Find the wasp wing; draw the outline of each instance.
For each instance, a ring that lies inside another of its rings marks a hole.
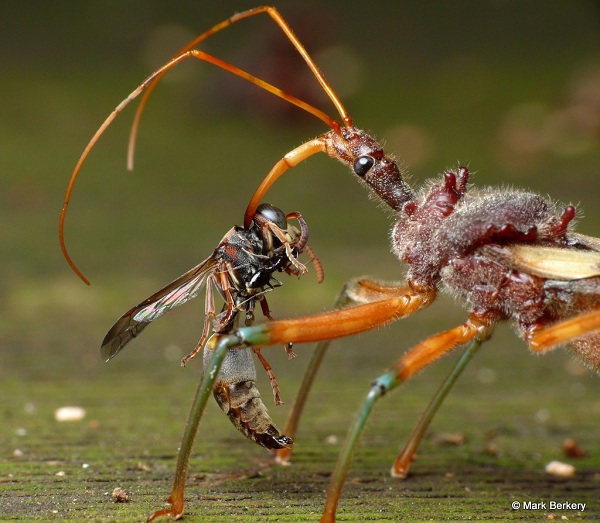
[[[578,243],[586,248],[544,246],[525,244],[514,244],[502,246],[498,245],[488,245],[481,248],[487,254],[500,261],[509,267],[529,274],[547,279],[564,281],[585,279],[600,276],[600,251],[595,249],[596,245],[600,246],[600,240],[580,235],[579,239],[586,239],[585,244],[582,240]],[[595,240],[595,244],[587,240]]]
[[[108,361],[116,355],[150,323],[171,309],[180,305],[196,297],[205,284],[208,277],[215,269],[218,263],[214,254],[172,282],[168,285],[125,313],[110,329],[103,340],[101,348],[102,356]]]

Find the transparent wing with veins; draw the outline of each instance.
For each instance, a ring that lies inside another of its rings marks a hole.
[[[150,323],[173,308],[183,304],[197,296],[206,283],[209,276],[215,272],[219,263],[213,255],[194,267],[162,289],[158,291],[125,313],[120,319],[116,321],[103,340],[101,349],[103,357],[108,360],[115,356]]]

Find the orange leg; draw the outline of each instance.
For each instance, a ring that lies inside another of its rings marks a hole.
[[[292,320],[274,321],[259,325],[240,328],[232,334],[216,334],[208,340],[206,347],[214,352],[209,366],[205,368],[204,376],[198,388],[181,444],[172,491],[168,500],[172,508],[157,511],[149,517],[148,522],[164,516],[170,516],[177,520],[184,515],[184,501],[183,497],[190,455],[197,428],[221,365],[228,351],[243,346],[272,345],[292,342],[303,343],[346,336],[374,329],[411,314],[429,305],[435,297],[435,289],[425,289],[417,290],[406,287],[401,294],[397,287],[395,292],[390,292],[391,287],[365,280],[364,294],[380,297],[378,301],[310,317]]]
[[[246,345],[271,345],[291,342],[296,343],[314,342],[333,339],[352,335],[382,327],[394,321],[405,317],[429,305],[434,299],[436,294],[435,289],[414,289],[407,287],[404,293],[391,298],[385,295],[378,301],[363,304],[345,309],[332,311],[317,315],[289,320],[280,320],[256,326],[239,328],[235,333]],[[376,293],[378,289],[371,289]]]
[[[457,346],[464,344],[476,338],[481,339],[487,338],[492,324],[487,318],[471,314],[467,322],[455,328],[430,337],[414,347],[393,366],[389,372],[375,380],[364,402],[354,426],[349,433],[339,458],[331,480],[324,512],[321,519],[321,523],[331,523],[335,521],[335,513],[341,492],[354,450],[367,419],[373,407],[378,399]]]
[[[272,368],[264,356],[262,355],[260,346],[254,346],[253,350],[259,359],[270,381],[276,406],[280,405],[282,403],[280,396],[280,390]],[[275,321],[271,315],[268,303],[266,298],[262,296],[259,301],[263,315],[270,321]],[[296,356],[292,349],[293,344],[289,343],[284,345],[284,349],[288,355],[288,358],[291,359]]]
[[[537,352],[544,352],[558,345],[580,337],[590,333],[600,328],[600,309],[596,309],[591,311],[557,323],[548,327],[543,327],[536,324],[530,327],[525,336],[525,340],[529,343],[531,349]]]
[[[405,296],[407,292],[411,292],[409,288],[392,283],[374,281],[367,278],[353,279],[345,284],[336,302],[335,308],[339,309],[359,304],[363,304],[379,300],[401,296]],[[287,418],[283,432],[293,439],[296,435],[297,429],[306,401],[314,380],[331,340],[326,340],[319,343],[316,347],[305,373],[299,390]],[[274,452],[276,461],[281,464],[288,464],[292,453],[292,448],[282,448]]]
[[[439,389],[412,432],[405,446],[395,460],[391,470],[391,475],[400,478],[406,478],[416,450],[430,422],[441,403],[458,377],[460,373],[477,350],[480,344],[480,340],[475,340],[465,352]],[[556,344],[565,342],[583,335],[598,328],[600,320],[600,311],[593,311],[545,328],[537,325],[531,326],[527,338],[533,351],[542,352],[552,349]]]
[[[406,478],[419,445],[432,420],[445,398],[460,375],[475,353],[479,349],[482,340],[476,339],[473,340],[435,394],[431,401],[413,429],[405,445],[396,458],[391,468],[391,476],[402,479]]]

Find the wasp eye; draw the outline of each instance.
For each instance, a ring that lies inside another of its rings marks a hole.
[[[265,220],[274,224],[281,229],[285,230],[287,227],[287,223],[285,214],[278,208],[271,205],[267,203],[263,203],[258,206],[256,214],[261,217]]]
[[[355,160],[353,168],[355,173],[359,176],[364,177],[374,164],[375,160],[370,156],[360,156]]]

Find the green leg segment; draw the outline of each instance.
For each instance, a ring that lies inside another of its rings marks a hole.
[[[377,400],[403,382],[398,372],[392,369],[387,373],[379,377],[373,382],[356,420],[349,432],[337,462],[330,484],[321,523],[330,523],[335,522],[335,515],[340,495],[351,461],[354,450],[368,418]],[[420,430],[424,432],[440,404],[480,343],[476,342],[475,349],[472,342],[467,351],[468,357],[463,356],[451,374],[446,380],[437,394],[422,420],[422,426]]]
[[[476,339],[467,347],[450,373],[440,387],[434,396],[411,433],[405,446],[395,460],[391,470],[391,476],[399,478],[406,478],[412,461],[418,447],[433,418],[444,400],[462,372],[479,348],[482,342]]]
[[[213,355],[208,365],[205,369],[203,377],[199,385],[189,414],[187,424],[182,439],[177,460],[174,482],[169,501],[171,508],[158,511],[148,517],[149,522],[163,516],[170,516],[177,520],[183,515],[184,507],[183,496],[191,452],[199,423],[219,372],[228,351],[240,346],[240,339],[233,335],[220,336],[216,335],[207,342],[204,350],[210,350],[209,345],[216,340],[216,344],[213,350]]]

